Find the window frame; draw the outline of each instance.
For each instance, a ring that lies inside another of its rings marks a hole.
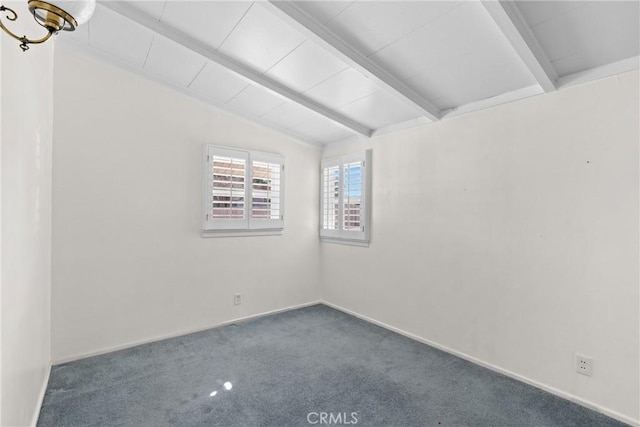
[[[278,154],[206,144],[203,144],[203,150],[202,209],[201,213],[203,237],[223,237],[269,235],[282,235],[284,228],[285,186],[285,157]],[[211,207],[211,190],[213,182],[213,166],[211,160],[212,156],[228,157],[234,159],[241,159],[245,161],[244,178],[244,218],[240,219],[225,218],[215,219],[210,217]],[[254,193],[253,184],[254,162],[261,162],[280,165],[279,184],[279,219],[259,219],[253,218],[253,197]]]
[[[322,241],[360,246],[368,246],[370,240],[371,222],[371,182],[372,178],[371,169],[371,149],[336,157],[321,160],[320,177],[320,236]],[[361,183],[360,218],[361,230],[344,230],[344,206],[345,166],[355,162],[361,162]],[[339,168],[338,189],[338,219],[339,229],[325,229],[325,169],[337,166]]]

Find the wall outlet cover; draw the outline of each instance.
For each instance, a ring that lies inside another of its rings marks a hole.
[[[576,372],[583,375],[589,376],[593,376],[593,359],[584,355],[576,354],[575,360]]]

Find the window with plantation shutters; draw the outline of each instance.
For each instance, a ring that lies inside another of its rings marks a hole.
[[[203,235],[208,236],[250,235],[261,234],[280,234],[284,225],[284,158],[278,155],[206,145],[204,150],[203,209]]]
[[[320,233],[323,240],[355,244],[365,244],[369,241],[370,203],[370,162],[371,152],[368,150],[337,158],[324,160],[321,166],[321,229]]]

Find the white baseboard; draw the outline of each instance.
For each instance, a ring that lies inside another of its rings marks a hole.
[[[270,315],[289,311],[310,306],[321,304],[321,300],[314,301],[265,312],[233,319],[199,328],[185,330],[181,331],[149,338],[138,340],[120,345],[109,347],[94,351],[68,357],[56,359],[52,361],[52,365],[57,365],[117,351],[141,345],[186,335],[245,321],[251,320]]]
[[[640,422],[622,414],[553,387],[539,382],[508,370],[476,358],[470,355],[458,351],[421,337],[405,331],[329,302],[323,300],[323,304],[330,307],[386,329],[414,340],[428,345],[481,366],[533,386],[570,401],[635,427],[640,426]]]
[[[47,368],[44,380],[39,394],[37,403],[30,425],[32,427],[36,427],[39,418],[40,412],[48,385],[49,380],[51,371],[51,364],[49,364]]]

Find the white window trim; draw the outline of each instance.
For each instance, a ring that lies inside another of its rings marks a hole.
[[[320,236],[322,242],[367,247],[369,246],[371,225],[371,183],[372,179],[371,170],[372,149],[354,153],[334,158],[326,159],[322,160],[320,171]],[[343,181],[344,165],[350,163],[359,161],[363,162],[362,171],[363,187],[361,203],[361,222],[363,227],[363,231],[329,230],[323,228],[324,224],[324,172],[325,168],[333,166],[339,166],[340,170],[339,207],[339,223],[342,224],[344,211],[342,204]]]
[[[337,238],[327,237],[321,236],[321,241],[324,243],[338,244],[352,246],[369,247],[369,241],[363,241],[341,238]]]
[[[282,235],[284,227],[284,215],[285,157],[277,154],[204,144],[203,149],[202,208],[202,237],[229,237]],[[217,155],[244,159],[246,163],[245,170],[244,213],[245,219],[215,219],[209,218],[210,202],[209,194],[213,177],[211,172],[210,155]],[[251,218],[253,170],[253,161],[276,163],[281,165],[280,178],[280,220],[272,219],[264,220]]]
[[[205,238],[235,237],[267,236],[279,236],[283,235],[283,229],[268,229],[258,230],[243,229],[239,230],[203,230],[200,235]]]

